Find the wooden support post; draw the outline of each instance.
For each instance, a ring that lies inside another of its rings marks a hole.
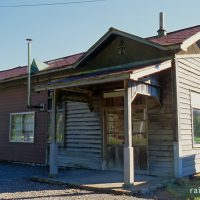
[[[49,160],[50,170],[50,176],[53,177],[57,176],[58,174],[57,156],[58,152],[58,145],[56,143],[56,104],[57,106],[56,97],[56,89],[54,89],[52,100],[52,109],[51,126],[51,135],[50,152]]]
[[[124,99],[124,127],[125,137],[124,156],[124,186],[127,187],[133,185],[134,181],[134,160],[132,142],[132,105],[131,107],[132,99],[132,91],[130,83],[128,80],[125,80],[124,83],[124,92],[125,90]]]

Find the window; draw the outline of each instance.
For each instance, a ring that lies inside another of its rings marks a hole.
[[[193,124],[192,122],[193,128],[193,143],[194,147],[200,147],[200,103],[199,98],[200,100],[200,94],[193,92],[191,92],[191,100],[192,112],[192,116]]]
[[[135,106],[132,110],[132,136],[132,141],[133,145],[145,145],[147,144],[146,129],[146,112],[145,108],[137,108],[137,106]]]
[[[200,109],[196,109],[195,108],[191,109],[193,110],[193,128],[194,140],[194,144],[200,144]]]
[[[28,112],[24,113],[11,113],[10,116],[10,142],[22,142],[33,143],[34,141],[34,119],[35,113],[33,112]]]
[[[123,97],[121,96],[117,96],[123,94],[120,92],[111,92],[109,93],[104,93],[104,99],[103,103],[104,109],[104,113],[106,140],[106,144],[109,145],[123,145],[124,143],[124,120]]]
[[[107,139],[107,144],[110,145],[122,145],[124,142],[124,132],[123,109],[117,108],[106,108],[105,111],[105,121],[106,125]]]

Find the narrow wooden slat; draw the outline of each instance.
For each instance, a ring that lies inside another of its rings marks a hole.
[[[87,103],[78,102],[66,101],[66,113],[65,132],[66,130],[65,137],[65,148],[59,150],[59,162],[58,162],[60,166],[68,166],[75,167],[79,166],[96,169],[100,168],[101,152],[101,142],[102,135],[101,137],[102,129],[101,131],[100,108],[100,98],[93,100],[93,105],[96,110],[92,112],[90,111]]]

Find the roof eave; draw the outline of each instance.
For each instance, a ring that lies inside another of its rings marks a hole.
[[[189,38],[184,41],[180,46],[182,50],[187,51],[188,47],[190,46],[199,40],[200,40],[200,32],[199,32],[195,34]]]

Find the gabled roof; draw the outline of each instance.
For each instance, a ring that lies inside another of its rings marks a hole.
[[[27,73],[27,67],[23,66],[25,67],[17,67],[15,68],[2,71],[0,71],[0,80],[2,80],[10,78],[19,76],[24,75]]]
[[[74,67],[76,67],[79,65],[91,54],[101,45],[112,35],[116,35],[128,38],[142,43],[159,49],[161,50],[180,49],[186,50],[188,46],[200,39],[200,25],[197,26],[188,28],[169,33],[165,36],[161,37],[156,37],[158,36],[147,38],[142,38],[122,31],[112,28],[108,29],[110,30],[100,38],[85,54],[75,65]],[[194,37],[193,39],[191,38]]]
[[[44,62],[49,65],[49,68],[47,69],[52,69],[61,68],[63,67],[72,65],[80,59],[84,54],[85,53],[80,53],[72,55],[69,56],[56,59]]]
[[[171,45],[181,44],[186,40],[198,33],[200,32],[200,25],[192,27],[191,27],[179,30],[172,32],[166,34],[168,35],[159,38],[159,37],[155,36],[157,37],[146,38],[149,40],[156,43],[164,46]]]
[[[157,48],[161,50],[165,50],[165,48],[161,45],[159,44],[138,36],[127,33],[116,29],[111,27],[94,45],[90,48],[88,50],[85,54],[74,66],[76,68],[84,60],[90,55],[94,52],[112,36],[114,35],[123,37],[128,38],[133,40],[147,45],[150,46]]]
[[[65,69],[65,67],[75,67],[77,66],[85,59],[112,35],[117,35],[131,39],[142,43],[162,50],[168,50],[172,48],[187,50],[188,47],[197,41],[200,40],[200,25],[197,26],[191,27],[168,33],[166,36],[160,37],[160,38],[156,36],[147,38],[142,38],[122,31],[112,28],[110,28],[108,32],[101,37],[86,53],[80,53],[73,55],[51,60],[45,62],[45,63],[50,66],[44,71],[49,72],[50,72],[54,70]],[[11,79],[15,77],[19,77],[27,74],[27,68],[28,67],[24,66],[22,67],[18,67],[11,69],[3,71],[0,71],[0,81],[3,81],[7,79]]]
[[[54,69],[60,69],[64,67],[68,67],[72,65],[83,55],[85,54],[83,53],[78,53],[80,54],[75,54],[73,55],[60,58],[53,60],[47,61],[44,63],[50,66],[44,70],[49,71],[50,71]],[[27,73],[27,66],[21,66],[19,67],[18,67],[2,71],[0,71],[0,81],[6,79],[8,79],[24,75],[28,74]]]

